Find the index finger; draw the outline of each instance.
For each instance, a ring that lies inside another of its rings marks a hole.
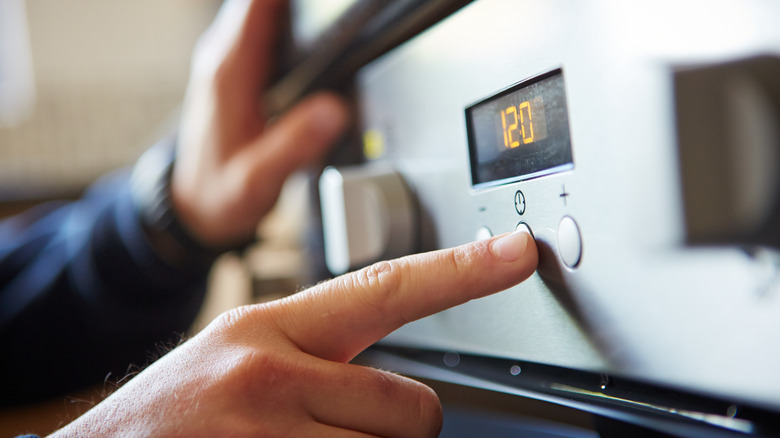
[[[519,231],[449,249],[414,255],[379,263],[321,284],[276,303],[276,322],[283,332],[303,351],[330,360],[347,362],[370,345],[407,323],[480,297],[506,289],[528,278],[535,270],[538,260],[538,253],[532,237],[526,232]]]

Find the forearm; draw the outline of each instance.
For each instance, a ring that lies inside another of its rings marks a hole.
[[[79,202],[41,209],[0,224],[0,344],[5,358],[0,366],[0,379],[3,389],[0,404],[16,403],[98,382],[110,372],[122,374],[130,363],[142,364],[155,343],[165,341],[186,330],[197,312],[203,297],[207,267],[172,266],[157,255],[146,236],[137,211],[126,175],[102,181]]]

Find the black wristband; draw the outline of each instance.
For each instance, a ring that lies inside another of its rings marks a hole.
[[[173,207],[171,195],[171,180],[175,158],[175,136],[160,141],[142,155],[134,168],[131,183],[137,209],[140,219],[158,254],[171,263],[182,268],[207,269],[219,255],[228,251],[245,249],[251,242],[235,247],[215,248],[204,245],[182,224]]]

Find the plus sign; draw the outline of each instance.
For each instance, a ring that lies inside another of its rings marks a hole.
[[[567,199],[570,194],[567,191],[566,193],[565,185],[563,185],[562,188],[562,193],[558,196],[561,197],[563,199],[565,207],[567,204]]]

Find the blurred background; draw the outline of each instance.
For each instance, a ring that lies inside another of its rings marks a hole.
[[[122,1],[88,0],[0,0],[0,218],[14,214],[47,200],[77,198],[90,183],[111,170],[129,166],[162,135],[173,129],[187,81],[192,50],[198,38],[212,20],[221,0],[144,0]],[[92,388],[84,393],[38,405],[0,412],[0,436],[13,436],[24,431],[48,432],[67,423],[99,398],[100,388]],[[236,258],[221,261],[221,273],[213,276],[220,288],[229,292],[210,301],[211,305],[202,318],[203,324],[222,308],[248,299],[248,274],[244,264]]]
[[[90,0],[1,0],[0,5],[0,104],[3,108],[0,119],[0,200],[7,210],[19,204],[52,198],[77,196],[91,181],[110,170],[130,164],[165,131],[169,129],[185,89],[192,47],[212,18],[219,4],[219,0],[136,0],[129,2]]]

